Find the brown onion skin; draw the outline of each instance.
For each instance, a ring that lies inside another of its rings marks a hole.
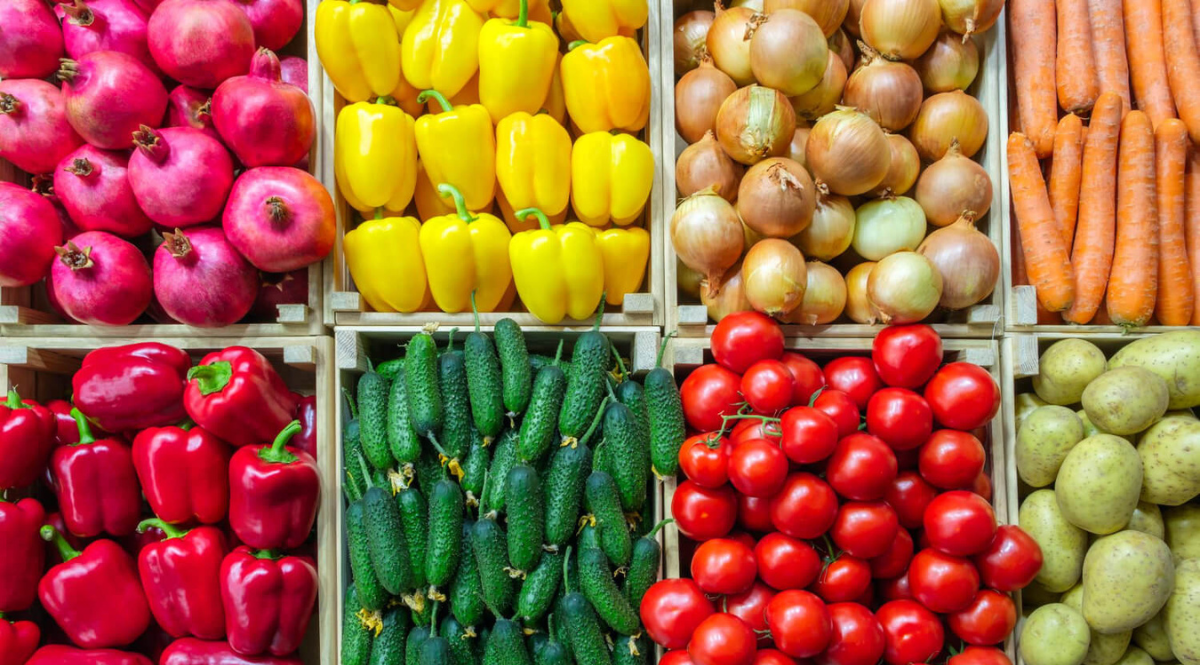
[[[807,168],[805,153],[805,148],[808,136],[811,129],[808,127],[800,127],[798,126],[795,131],[786,156]]]
[[[944,284],[939,306],[951,310],[960,310],[981,302],[993,292],[1001,270],[999,251],[989,237],[975,229],[972,219],[961,216],[957,221],[930,234],[916,251],[929,259],[941,274]]]
[[[890,168],[890,146],[883,131],[869,116],[851,109],[842,109],[826,115],[815,124],[810,132],[806,146],[806,164],[815,177],[836,195],[853,196],[866,193],[878,186]]]
[[[853,44],[844,29],[839,29],[828,39],[829,49],[837,53],[841,59],[847,72],[853,69],[856,57],[856,52]]]
[[[835,268],[819,261],[809,261],[806,266],[807,274],[806,291],[800,307],[780,319],[786,323],[806,325],[823,325],[832,323],[838,319],[844,311],[847,301],[847,289],[845,279]]]
[[[853,238],[856,219],[854,207],[846,197],[830,194],[819,196],[812,221],[806,229],[790,239],[807,258],[822,261],[829,261],[845,253],[850,246]]]
[[[694,143],[702,139],[705,133],[715,129],[716,117],[722,103],[737,90],[737,86],[729,76],[715,67],[710,58],[705,57],[697,68],[683,75],[675,86],[675,113],[676,127],[681,136],[689,143]]]
[[[704,10],[696,10],[686,13],[675,21],[673,32],[674,66],[675,75],[680,76],[698,67],[701,61],[702,53],[707,51],[705,44],[708,31],[715,18],[715,12]]]
[[[915,120],[924,98],[920,77],[912,67],[902,62],[893,62],[881,57],[866,46],[863,50],[863,63],[854,70],[847,79],[842,104],[852,106],[867,114],[884,129],[893,132],[901,131]]]
[[[955,142],[943,158],[930,164],[922,173],[917,182],[915,198],[925,211],[928,222],[940,228],[956,222],[961,215],[976,220],[982,218],[990,208],[993,196],[993,185],[989,175],[982,165],[963,155]]]
[[[871,270],[877,264],[874,262],[864,262],[853,267],[846,275],[847,299],[845,313],[850,319],[860,324],[873,325],[879,321],[879,313],[870,302],[867,291],[867,286]]]
[[[721,196],[731,203],[737,200],[738,186],[745,168],[728,157],[716,140],[713,131],[708,131],[700,141],[687,147],[681,154],[676,164],[676,187],[682,197],[686,197],[711,187]]]
[[[966,3],[962,0],[939,0],[943,21],[946,27],[954,32],[966,37],[989,30],[996,23],[1004,6],[1004,0],[970,0]]]
[[[940,7],[937,0],[866,0],[860,14],[860,36],[869,46],[890,59],[911,60],[923,54],[936,40],[942,24]]]
[[[867,0],[850,0],[848,7],[847,15],[843,23],[843,29],[850,35],[858,38],[861,34],[861,28],[860,21],[862,8]]]
[[[867,293],[871,303],[879,313],[883,323],[898,325],[918,322],[924,320],[937,308],[943,288],[943,280],[937,267],[924,255],[909,251],[900,251],[881,259],[872,269],[868,278]]]
[[[956,140],[963,155],[972,158],[983,146],[989,129],[987,114],[981,103],[975,98],[960,90],[931,95],[923,102],[917,118],[909,129],[909,137],[924,161],[940,160],[949,150],[952,143]]]
[[[762,161],[748,169],[739,186],[737,209],[744,224],[763,236],[777,238],[788,238],[801,232],[811,223],[816,203],[816,189],[805,167],[790,159],[778,157]]]
[[[758,14],[751,20],[750,61],[754,77],[762,85],[774,88],[789,96],[799,95],[809,91],[820,82],[826,71],[828,54],[828,43],[818,24],[809,15],[794,9],[781,9],[769,14]]]
[[[811,16],[817,23],[826,37],[831,36],[839,27],[846,17],[849,8],[850,0],[764,0],[764,10],[767,14],[783,9],[795,9]]]
[[[919,58],[913,62],[913,66],[920,77],[925,91],[931,94],[956,90],[966,90],[974,81],[979,71],[979,60],[978,47],[972,38],[963,39],[958,33],[943,31],[931,47]]]
[[[707,282],[702,282],[700,292],[701,302],[707,307],[709,318],[719,322],[726,316],[733,313],[753,310],[752,306],[746,297],[741,274],[741,262],[738,262],[725,273],[722,279],[722,286],[718,292],[712,292],[708,287]]]
[[[801,252],[786,240],[775,238],[766,238],[750,248],[743,260],[741,274],[746,296],[754,309],[772,316],[786,315],[800,306],[807,286],[807,267]]]
[[[701,288],[703,281],[703,275],[687,266],[676,256],[676,283],[679,291],[683,294],[699,299],[701,294]]]
[[[731,204],[711,190],[706,190],[688,197],[679,203],[670,221],[670,233],[673,246],[679,259],[693,269],[705,275],[714,293],[720,289],[720,278],[729,267],[736,263],[743,250],[742,224]]]
[[[891,161],[888,173],[880,184],[870,194],[878,196],[902,195],[908,192],[917,181],[920,173],[920,158],[915,148],[908,139],[898,134],[888,134],[887,138],[891,149]]]
[[[788,99],[780,91],[756,85],[739,89],[729,96],[721,106],[717,116],[716,133],[721,146],[731,158],[743,164],[751,165],[769,157],[785,155],[794,136],[796,121],[795,113]]]
[[[808,92],[790,98],[797,117],[808,121],[812,121],[834,110],[843,96],[843,92],[847,79],[847,73],[844,63],[837,53],[828,50],[827,68],[819,84]]]
[[[754,82],[754,76],[750,66],[750,41],[745,39],[750,20],[755,14],[754,10],[744,7],[730,7],[716,12],[714,20],[708,31],[706,39],[706,48],[718,68],[727,74],[740,86],[748,85]]]

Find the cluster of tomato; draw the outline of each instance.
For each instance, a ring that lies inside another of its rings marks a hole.
[[[680,451],[680,468],[687,477],[676,489],[670,508],[691,555],[690,579],[662,580],[647,592],[639,609],[649,637],[668,650],[661,665],[787,665],[809,658],[817,665],[906,665],[949,661],[951,665],[1012,665],[999,646],[1012,632],[1018,615],[1009,593],[1029,584],[1043,565],[1038,543],[1017,526],[998,526],[992,508],[983,430],[999,410],[999,387],[988,371],[964,361],[943,365],[942,341],[932,328],[922,325],[888,327],[877,335],[870,356],[846,356],[821,366],[800,354],[785,351],[782,330],[767,316],[751,312],[727,316],[716,328],[711,340],[714,363],[695,369],[680,388],[691,435]]]

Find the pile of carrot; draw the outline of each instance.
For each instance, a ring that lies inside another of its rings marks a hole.
[[[1036,287],[1042,323],[1145,325],[1200,325],[1200,49],[1200,0],[1008,0],[1009,31],[1016,98],[1017,130],[1008,138],[1008,168],[1020,249],[1015,257],[1014,282]]]

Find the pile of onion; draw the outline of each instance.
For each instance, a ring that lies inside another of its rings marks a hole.
[[[801,306],[782,318],[785,322],[807,325],[819,325],[832,323],[840,317],[845,308],[847,300],[847,290],[844,278],[836,268],[817,261],[812,261],[807,264],[807,285]]]
[[[848,197],[866,193],[878,186],[886,176],[890,167],[890,146],[884,133],[877,123],[865,114],[852,109],[839,109],[822,117],[811,129],[806,145],[806,163],[816,179],[834,193]]]
[[[912,60],[923,54],[936,40],[942,24],[942,11],[937,0],[866,0],[861,9],[860,18],[860,30],[862,39],[871,47],[889,59]]]
[[[714,60],[718,68],[727,74],[740,86],[750,85],[755,80],[750,64],[750,41],[745,39],[751,18],[755,15],[755,11],[746,7],[737,7],[723,8],[717,3],[715,17],[707,32],[706,41],[707,52]]]
[[[745,225],[763,237],[788,238],[805,230],[812,220],[817,198],[815,187],[805,167],[790,159],[778,157],[762,161],[748,169],[742,179],[738,190],[737,211]]]
[[[807,258],[823,261],[829,261],[845,252],[850,246],[853,239],[856,219],[855,211],[848,198],[836,195],[819,195],[810,225],[791,239]]]
[[[736,90],[722,104],[716,118],[716,134],[721,146],[729,156],[740,163],[751,165],[769,157],[785,155],[794,136],[796,124],[795,113],[788,99],[776,89],[755,85]]]
[[[821,80],[814,88],[803,94],[791,97],[791,103],[798,117],[810,121],[814,120],[834,110],[843,96],[843,92],[847,81],[847,70],[841,58],[831,49],[828,53],[826,70]]]
[[[971,218],[963,216],[953,223],[930,234],[920,245],[917,252],[924,256],[936,267],[942,278],[944,286],[939,302],[940,307],[951,310],[959,310],[981,302],[993,292],[1000,273],[1000,257],[995,245],[986,235],[975,229]]]
[[[807,286],[807,267],[803,256],[797,248],[786,240],[774,238],[767,238],[756,243],[746,254],[743,260],[741,274],[746,297],[755,310],[774,316],[785,316],[801,305]]]
[[[838,54],[848,72],[853,68],[857,54],[851,41],[844,30],[838,29],[828,40],[830,50]]]
[[[849,10],[850,0],[764,0],[764,11],[770,13],[783,9],[792,9],[800,11],[812,17],[821,28],[826,37],[833,35],[843,23]]]
[[[943,291],[943,279],[937,267],[924,255],[911,251],[900,251],[883,258],[871,269],[867,282],[867,292],[870,303],[877,310],[882,321],[889,324],[903,324],[919,322],[929,316],[937,307]]]
[[[860,43],[860,48],[863,53],[862,64],[853,71],[846,82],[842,103],[866,113],[884,129],[894,132],[904,129],[916,119],[924,97],[922,83],[916,71],[906,63],[892,61],[882,57],[870,47]]]
[[[703,276],[690,268],[676,256],[676,284],[681,292],[696,298],[701,296],[701,288],[703,281]]]
[[[753,76],[760,84],[778,90],[788,97],[807,93],[821,81],[826,71],[828,58],[828,43],[820,26],[806,13],[793,9],[780,9],[767,14],[757,14],[750,20],[750,64]]]
[[[988,119],[985,109],[977,99],[960,90],[931,95],[923,102],[917,117],[910,129],[909,136],[922,159],[929,161],[941,159],[947,152],[954,141],[958,141],[962,154],[972,158],[984,144],[988,131]]]
[[[956,33],[943,31],[931,47],[919,58],[913,62],[913,66],[920,77],[925,90],[931,93],[947,92],[955,90],[965,90],[973,83],[978,73],[979,63],[978,49],[972,39],[964,39]]]
[[[920,158],[911,142],[899,134],[888,134],[887,137],[891,152],[891,160],[889,170],[882,182],[871,193],[878,196],[900,195],[908,192],[917,181],[920,172]]]
[[[713,292],[706,283],[701,284],[700,295],[701,302],[707,307],[708,316],[715,321],[719,322],[726,316],[733,313],[754,309],[746,296],[741,273],[741,266],[739,262],[729,269],[722,278],[722,286],[719,291]]]
[[[804,127],[798,126],[795,131],[786,156],[807,168],[805,150],[809,133],[811,131],[809,127],[805,126]]]
[[[671,220],[670,229],[672,242],[679,259],[691,268],[705,276],[710,291],[717,292],[721,289],[721,276],[740,258],[743,248],[742,223],[732,205],[710,188],[683,199],[678,206]]]
[[[737,86],[729,76],[714,66],[711,58],[705,55],[698,67],[683,75],[675,86],[675,117],[677,130],[688,143],[694,143],[700,140],[706,132],[714,129],[718,112],[723,102],[737,90]]]
[[[992,181],[983,166],[962,154],[957,142],[953,142],[944,156],[927,167],[918,179],[915,198],[924,211],[929,223],[942,228],[964,216],[974,220],[980,218],[989,210],[993,195]]]
[[[707,52],[705,44],[708,31],[714,20],[715,16],[714,12],[703,10],[697,10],[686,13],[675,21],[673,35],[674,65],[676,77],[698,67],[703,54]]]
[[[676,186],[680,194],[686,197],[706,189],[712,188],[721,196],[731,202],[737,200],[739,184],[743,173],[743,167],[732,160],[719,145],[711,129],[704,134],[700,141],[692,144],[682,151],[676,165]]]
[[[878,261],[893,253],[904,250],[914,251],[925,237],[926,223],[925,216],[920,206],[911,198],[899,196],[872,200],[861,205],[856,211],[856,218],[852,245],[856,253],[870,261]]]
[[[876,263],[872,262],[864,262],[853,267],[847,274],[845,278],[847,293],[845,312],[850,319],[860,324],[875,324],[879,319],[879,313],[871,303],[867,291],[869,276]]]
[[[996,22],[1004,6],[1004,0],[938,0],[943,20],[947,28],[965,37],[990,29]]]

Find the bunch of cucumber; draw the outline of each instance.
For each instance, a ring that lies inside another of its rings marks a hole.
[[[403,357],[379,364],[360,378],[351,420],[343,433],[347,538],[353,581],[346,591],[341,650],[344,665],[559,665],[614,665],[653,662],[652,643],[643,635],[637,610],[643,595],[657,578],[661,556],[647,494],[655,473],[674,474],[685,431],[679,391],[670,372],[656,367],[640,385],[632,379],[608,338],[597,327],[576,337],[568,363],[560,340],[555,357],[531,355],[518,324],[504,318],[489,336],[476,328],[457,349],[454,332],[441,350],[427,331],[408,341]]]

